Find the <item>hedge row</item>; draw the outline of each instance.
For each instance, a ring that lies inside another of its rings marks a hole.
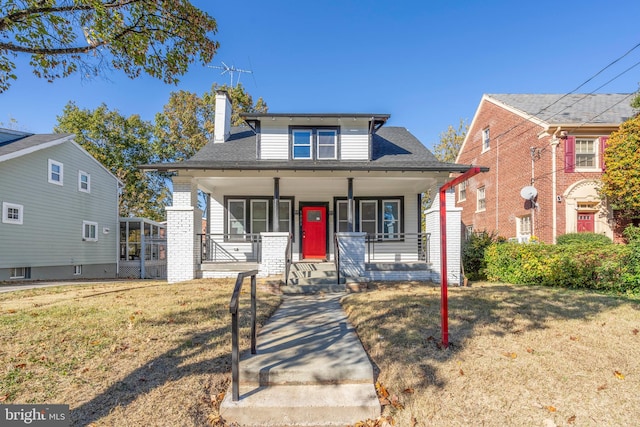
[[[600,243],[555,245],[539,244],[493,243],[485,249],[486,273],[488,280],[507,282],[516,284],[553,286],[573,288],[581,288],[622,293],[640,293],[640,244],[618,245],[604,245]]]

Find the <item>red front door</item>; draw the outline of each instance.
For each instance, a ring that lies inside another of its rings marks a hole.
[[[302,257],[305,259],[311,258],[320,259],[326,259],[326,237],[327,233],[326,226],[326,206],[302,206]]]
[[[579,212],[577,222],[577,232],[594,232],[594,213],[584,212]]]

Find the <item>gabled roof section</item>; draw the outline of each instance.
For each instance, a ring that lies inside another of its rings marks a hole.
[[[617,125],[633,117],[636,113],[630,105],[632,94],[488,94],[484,97],[490,101],[509,109],[529,120],[543,122],[548,125],[568,124],[601,125],[607,124]]]
[[[467,170],[469,166],[441,162],[416,138],[405,127],[383,127],[372,135],[372,159],[367,161],[315,160],[257,160],[256,134],[247,127],[232,128],[230,138],[224,143],[217,144],[210,142],[191,158],[182,162],[139,166],[144,169],[171,170],[183,169],[244,170],[345,170],[382,171],[386,170],[458,172]]]
[[[74,136],[71,134],[25,134],[20,138],[10,140],[0,143],[0,162],[25,155],[33,152],[63,143]]]

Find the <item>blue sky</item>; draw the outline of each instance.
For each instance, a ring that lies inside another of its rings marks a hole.
[[[525,2],[499,0],[417,1],[281,1],[219,1],[200,0],[192,2],[217,20],[219,31],[215,38],[222,44],[211,65],[225,64],[252,70],[254,74],[240,74],[240,81],[254,98],[263,97],[272,112],[336,112],[383,113],[392,115],[387,125],[406,127],[428,147],[438,142],[440,133],[463,119],[470,123],[483,93],[568,93],[640,42],[640,1],[634,0],[544,0]],[[77,75],[50,83],[35,78],[22,59],[17,80],[8,91],[0,94],[0,123],[19,129],[39,133],[51,132],[65,104],[73,100],[79,107],[92,109],[103,103],[125,115],[137,114],[150,122],[167,101],[171,91],[182,89],[200,94],[210,90],[212,83],[229,83],[229,75],[195,63],[177,86],[167,85],[146,76],[133,80],[113,71],[98,79],[86,80]],[[640,47],[577,91],[587,93],[614,79],[596,92],[626,93],[638,90],[640,65],[615,78],[640,61]]]

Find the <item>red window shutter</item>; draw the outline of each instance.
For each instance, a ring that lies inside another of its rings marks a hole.
[[[565,173],[573,173],[575,169],[575,136],[568,136],[565,142]]]
[[[606,167],[604,158],[604,154],[607,144],[609,138],[608,136],[606,137],[600,137],[600,165],[603,172],[604,172]]]

